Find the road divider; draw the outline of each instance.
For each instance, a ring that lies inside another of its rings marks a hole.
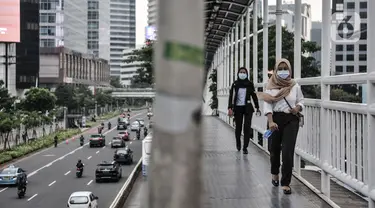
[[[127,197],[128,197],[135,182],[141,171],[142,165],[142,156],[141,158],[127,179],[112,203],[109,208],[122,208],[124,205],[126,201]]]

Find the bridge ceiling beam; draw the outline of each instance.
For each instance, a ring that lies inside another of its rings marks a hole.
[[[205,3],[205,68],[208,69],[211,65],[215,53],[220,46],[220,44],[234,26],[235,24],[246,11],[248,7],[252,4],[254,0],[206,0]]]

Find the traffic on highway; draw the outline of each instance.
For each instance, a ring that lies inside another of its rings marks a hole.
[[[121,119],[114,118],[103,122],[105,124],[101,134],[95,127],[83,133],[85,143],[81,144],[80,134],[74,138],[70,138],[54,147],[46,149],[14,162],[1,167],[0,178],[0,194],[1,208],[27,208],[78,207],[109,207],[126,181],[127,177],[133,170],[136,164],[140,160],[142,153],[142,140],[147,133],[148,121],[146,111],[137,111],[129,113],[127,127],[118,129],[117,124],[121,121],[121,125],[125,124]],[[17,183],[8,180],[17,181],[17,177],[23,174],[27,176],[27,189],[23,197],[17,196],[17,186],[11,185]],[[134,122],[139,122],[139,131],[131,132],[130,129]],[[80,159],[84,169],[78,168],[77,163]],[[139,133],[145,129],[146,133]],[[106,125],[110,122],[112,125]]]

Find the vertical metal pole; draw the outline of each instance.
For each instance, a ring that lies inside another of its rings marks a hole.
[[[227,56],[226,45],[226,37],[224,37],[223,40],[223,85],[225,90],[227,88],[226,81],[227,69],[226,65],[227,61],[226,56]]]
[[[282,55],[282,24],[281,26],[282,20],[282,0],[277,0],[276,5],[276,60],[281,59]]]
[[[301,12],[302,14],[301,5],[301,0],[295,0],[295,22],[294,41],[294,74],[294,78],[297,79],[301,78],[301,35],[302,29],[301,31],[302,23],[302,17]]]
[[[64,120],[63,129],[67,129],[67,121],[68,123],[67,118],[67,107],[65,107],[63,108],[63,112]]]
[[[254,0],[253,5],[253,45],[253,81],[254,83],[258,83],[258,14],[257,16],[258,10],[258,0]],[[257,88],[256,89],[257,91]]]
[[[234,81],[234,76],[233,74],[235,70],[234,68],[235,56],[235,49],[234,51],[235,45],[235,37],[234,37],[236,33],[235,32],[234,28],[232,28],[231,33],[231,53],[230,70],[230,84],[231,86]]]
[[[321,75],[321,102],[323,103],[330,100],[330,86],[323,83],[324,78],[330,76],[330,56],[331,34],[330,26],[331,22],[331,0],[323,0],[322,7],[322,49],[321,58],[322,62]],[[327,110],[321,105],[320,116],[320,150],[320,157],[322,161],[323,167],[326,166],[327,168],[330,163],[330,146],[331,148],[330,139],[331,141],[330,135],[323,133],[325,132],[329,132],[327,119],[329,120]],[[326,171],[325,173],[324,168],[321,172],[321,185],[322,193],[329,197],[330,195],[330,177]]]
[[[158,39],[155,50],[155,73],[157,98],[155,105],[155,123],[150,170],[148,204],[148,208],[202,208],[201,198],[203,194],[202,190],[201,173],[202,144],[201,129],[201,108],[203,84],[204,50],[204,2],[200,0],[164,0],[159,2]]]
[[[251,17],[250,19],[251,11],[249,6],[246,13],[246,52],[245,57],[246,55],[246,61],[245,65],[248,70],[250,70],[250,52],[251,54],[250,46],[251,42],[250,33],[250,23]],[[250,71],[249,72],[250,74]]]
[[[269,40],[268,35],[269,32],[268,27],[268,0],[263,0],[263,83],[269,82],[268,81],[268,74],[267,76],[268,70],[268,38]],[[263,93],[265,90],[266,85],[264,84]]]
[[[239,37],[238,39],[239,34],[238,25],[239,25],[237,21],[235,24],[235,34],[234,32],[235,38],[235,50],[234,67],[235,67],[234,72],[234,80],[238,79],[237,78],[238,66],[239,63],[238,62],[238,54],[239,48],[238,46],[239,42],[238,44]]]
[[[375,200],[374,196],[375,188],[375,160],[374,162],[375,154],[375,149],[373,148],[375,144],[374,136],[375,134],[375,115],[370,112],[375,112],[375,96],[374,98],[375,90],[375,69],[372,67],[375,62],[375,58],[368,59],[367,70],[368,75],[367,86],[367,104],[368,110],[367,114],[368,128],[367,136],[368,144],[368,160],[368,167],[369,187],[369,191],[370,195],[369,200],[369,208],[375,208]],[[368,30],[367,29],[368,37],[367,41],[368,47],[368,57],[374,57],[375,55],[375,2],[371,0],[368,3],[368,14],[369,16],[367,20],[367,24]]]
[[[244,21],[243,16],[241,16],[240,25],[240,50],[239,54],[240,58],[240,67],[243,67],[244,65]]]
[[[230,62],[230,39],[229,35],[227,35],[226,42],[226,52],[227,50],[226,57],[226,87],[228,88],[230,85],[230,69],[231,71]]]

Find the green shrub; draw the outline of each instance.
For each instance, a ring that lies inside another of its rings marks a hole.
[[[56,134],[59,139],[59,141],[63,141],[70,138],[71,137],[80,133],[81,133],[79,129],[70,129],[66,130],[63,130],[44,137],[38,139],[30,143],[24,144],[19,145],[14,147],[9,150],[4,151],[0,153],[0,164],[11,161],[12,160],[23,156],[41,149],[52,146],[54,143],[54,138]]]

